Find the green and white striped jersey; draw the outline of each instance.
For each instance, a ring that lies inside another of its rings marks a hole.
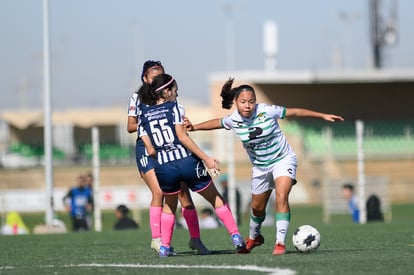
[[[221,122],[223,127],[228,130],[233,129],[242,142],[243,146],[247,152],[253,165],[261,167],[267,167],[279,161],[287,154],[293,152],[292,148],[287,141],[277,121],[279,119],[285,119],[286,108],[281,106],[260,103],[255,105],[255,109],[250,118],[245,118],[240,115],[237,110],[231,114],[222,118]]]

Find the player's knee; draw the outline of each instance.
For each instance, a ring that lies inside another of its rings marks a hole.
[[[257,217],[263,216],[265,213],[266,208],[265,206],[260,204],[256,204],[252,203],[251,208],[252,214]]]
[[[286,204],[288,203],[288,193],[280,192],[281,193],[276,193],[276,201],[277,203]]]

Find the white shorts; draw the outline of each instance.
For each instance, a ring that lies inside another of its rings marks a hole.
[[[251,193],[256,195],[264,193],[270,189],[275,189],[275,181],[278,177],[283,176],[287,176],[293,179],[296,184],[296,175],[297,161],[296,156],[293,152],[283,158],[281,161],[277,162],[271,166],[267,167],[261,167],[253,166],[252,171]]]

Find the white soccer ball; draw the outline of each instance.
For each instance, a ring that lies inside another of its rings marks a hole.
[[[311,252],[317,250],[320,245],[321,238],[320,235],[319,231],[314,227],[310,225],[303,225],[299,227],[298,227],[294,233],[292,237],[292,241],[295,248],[300,252],[307,253],[307,252]]]

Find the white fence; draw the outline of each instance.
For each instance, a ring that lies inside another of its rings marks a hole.
[[[133,209],[142,209],[149,208],[151,200],[151,193],[149,189],[145,184],[141,186],[122,186],[102,187],[95,195],[95,203],[99,204],[101,210],[114,210],[120,204],[124,204]],[[0,191],[0,213],[6,213],[11,211],[24,212],[28,213],[33,212],[43,212],[46,208],[47,199],[45,190],[41,189],[4,189]],[[293,189],[290,198],[291,203],[305,203],[309,202],[309,196],[299,182]],[[250,182],[238,182],[237,187],[241,193],[242,205],[242,211],[247,211],[250,200]],[[55,188],[53,192],[54,211],[64,211],[63,198],[69,189]],[[205,207],[209,204],[199,194],[192,193],[193,200],[197,208]],[[216,184],[218,190],[221,191],[218,181]]]

